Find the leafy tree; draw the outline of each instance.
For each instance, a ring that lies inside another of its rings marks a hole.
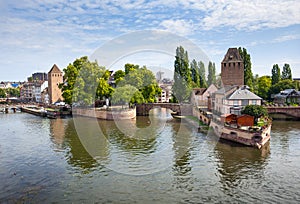
[[[179,102],[182,102],[189,99],[191,91],[191,72],[189,67],[189,63],[188,54],[181,45],[180,47],[177,47],[176,52],[174,66],[174,83],[172,88],[173,94]]]
[[[282,80],[288,79],[292,80],[292,76],[291,69],[289,64],[284,64],[282,74]]]
[[[198,63],[199,70],[200,80],[200,86],[201,88],[205,88],[207,87],[206,76],[205,66],[203,62],[201,61],[199,62]]]
[[[139,65],[136,65],[128,63],[126,64],[125,65],[125,74],[127,74],[131,71],[139,69]]]
[[[244,48],[239,47],[238,49],[241,56],[243,60],[244,68],[244,84],[250,87],[250,90],[253,91],[253,79],[252,66],[250,54],[248,54],[246,49]]]
[[[12,97],[20,97],[20,88],[7,88],[6,90],[7,96]]]
[[[216,72],[215,63],[213,63],[210,61],[208,65],[208,78],[207,83],[209,87],[211,84],[216,84]]]
[[[296,89],[298,85],[298,83],[299,82],[288,79],[284,79],[286,80],[282,80],[276,84],[272,85],[269,90],[269,97],[270,99],[273,94],[277,94],[281,91],[285,90],[286,89]]]
[[[272,70],[272,78],[271,82],[272,80],[272,85],[276,84],[281,80],[281,76],[280,69],[278,65],[279,64],[274,64]]]
[[[72,64],[70,63],[64,70],[65,73],[64,78],[65,83],[60,84],[59,86],[62,90],[62,94],[65,102],[71,104],[76,101],[77,102],[85,105],[89,105],[93,104],[96,98],[108,97],[112,94],[112,89],[108,87],[107,81],[109,77],[110,73],[105,67],[100,67],[97,62],[90,62],[86,56],[80,58],[75,60]],[[72,100],[75,99],[75,101]]]
[[[192,84],[193,87],[200,87],[200,80],[199,69],[197,61],[194,58],[190,64],[191,74],[191,78],[193,83]]]
[[[257,119],[263,116],[268,116],[268,113],[266,108],[262,106],[258,105],[248,105],[246,106],[245,106],[241,113],[244,114],[245,114],[249,115],[254,116],[255,120],[256,122],[257,120]]]
[[[125,76],[125,72],[123,70],[119,70],[115,72],[114,75],[114,79],[117,85],[119,82],[119,81],[123,80]]]
[[[130,69],[126,75],[125,74],[124,78],[119,81],[118,86],[122,87],[120,86],[130,85],[138,89],[142,95],[143,96],[143,100],[135,100],[136,103],[147,102],[155,102],[156,100],[156,96],[157,96],[161,93],[161,89],[158,85],[156,81],[155,77],[151,70],[149,70],[144,66],[140,69],[138,65],[134,65],[132,66],[137,68],[135,69]],[[136,97],[138,96],[137,94]]]
[[[262,76],[257,79],[257,95],[266,100],[268,99],[269,95],[269,90],[272,84],[271,83],[271,77],[269,76]]]
[[[0,88],[0,98],[6,98],[6,93],[4,89]]]
[[[112,103],[115,104],[120,104],[124,105],[126,104],[130,105],[130,103],[137,102],[141,103],[142,101],[143,103],[143,97],[142,95],[137,88],[131,85],[127,84],[126,85],[119,87],[116,88],[112,96]]]

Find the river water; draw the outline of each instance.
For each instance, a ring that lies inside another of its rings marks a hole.
[[[239,203],[300,203],[300,121],[273,121],[271,141],[261,150],[217,140],[208,134],[198,133],[192,125],[172,118],[166,110],[155,109],[150,117],[138,117],[136,121],[121,122],[117,121],[98,121],[86,118],[47,119],[24,113],[8,114],[0,114],[0,203],[140,203],[201,203],[205,202],[214,203],[230,202]]]

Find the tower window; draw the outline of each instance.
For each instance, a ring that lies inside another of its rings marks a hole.
[[[229,68],[230,66],[231,62],[230,64],[229,62]]]
[[[224,63],[224,67],[226,67],[226,63]]]

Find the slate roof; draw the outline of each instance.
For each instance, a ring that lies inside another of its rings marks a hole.
[[[243,99],[250,100],[261,100],[262,98],[253,93],[247,89],[248,88],[244,86],[237,90],[227,97],[227,99],[232,100],[245,100]]]

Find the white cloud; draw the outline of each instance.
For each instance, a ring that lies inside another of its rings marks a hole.
[[[169,19],[170,20],[165,20],[160,23],[160,27],[167,31],[178,35],[185,36],[192,34],[194,30],[192,21],[179,20],[175,20]]]

